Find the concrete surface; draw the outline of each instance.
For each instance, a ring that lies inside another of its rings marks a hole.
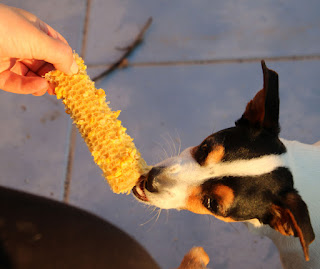
[[[281,137],[313,144],[320,139],[319,114],[320,92],[318,86],[320,82],[320,32],[319,1],[255,1],[251,0],[239,1],[181,0],[177,1],[123,0],[58,0],[54,2],[33,0],[27,1],[9,0],[2,3],[22,8],[34,13],[61,33],[75,50],[84,56],[91,75],[97,74],[103,66],[112,62],[121,54],[115,47],[126,47],[135,36],[149,16],[153,16],[153,24],[147,33],[143,45],[130,57],[131,68],[117,71],[96,85],[105,89],[112,108],[122,110],[120,117],[147,162],[153,164],[189,146],[197,144],[210,133],[232,125],[241,116],[246,104],[262,86],[262,73],[259,60],[266,59],[267,66],[277,71],[280,77],[280,120],[282,128]],[[188,212],[168,211],[158,211],[140,204],[131,196],[113,194],[101,175],[81,137],[77,134],[73,145],[71,131],[71,123],[60,102],[53,96],[33,97],[0,92],[0,152],[1,184],[60,200],[64,198],[67,163],[70,144],[74,153],[68,202],[95,213],[112,222],[133,236],[145,247],[164,269],[177,267],[186,252],[194,245],[203,246],[211,258],[209,268],[222,269],[240,268],[253,269],[280,268],[279,256],[276,249],[269,239],[252,236],[242,224],[227,224],[207,216],[199,216]],[[89,19],[86,27],[85,22],[86,13]]]

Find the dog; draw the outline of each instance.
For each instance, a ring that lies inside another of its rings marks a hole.
[[[247,105],[241,118],[235,122],[235,126],[220,131],[210,135],[202,141],[199,145],[185,149],[179,156],[169,158],[155,165],[147,174],[142,176],[133,189],[133,194],[139,201],[165,209],[187,210],[199,214],[208,214],[226,222],[244,222],[252,232],[271,238],[278,249],[283,268],[320,268],[320,243],[319,239],[320,221],[320,200],[318,192],[320,188],[320,146],[304,144],[279,138],[280,129],[279,120],[279,88],[278,75],[275,71],[268,69],[264,61],[261,61],[263,73],[263,87]]]

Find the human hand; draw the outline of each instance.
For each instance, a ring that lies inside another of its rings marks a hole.
[[[68,74],[77,73],[78,67],[73,58],[72,50],[65,39],[55,30],[32,14],[24,10],[0,4],[0,89],[10,92],[22,94],[32,94],[37,96],[41,96],[47,92],[54,95],[54,87],[43,78],[44,74],[54,69],[57,69]]]

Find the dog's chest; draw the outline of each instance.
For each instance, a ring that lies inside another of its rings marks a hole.
[[[311,218],[313,218],[313,215],[320,215],[320,200],[319,196],[320,182],[320,147],[318,146],[303,144],[299,142],[295,141],[290,141],[282,139],[281,140],[286,147],[287,151],[284,158],[287,166],[288,166],[293,176],[294,182],[294,187],[297,189],[310,210]],[[320,226],[320,221],[316,223]]]

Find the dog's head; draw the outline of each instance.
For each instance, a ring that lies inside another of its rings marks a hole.
[[[268,69],[262,60],[264,83],[263,87],[247,105],[245,111],[240,119],[236,121],[235,126],[210,135],[197,146],[185,149],[179,156],[170,158],[154,166],[147,175],[143,176],[133,190],[134,195],[143,202],[165,209],[186,209],[198,214],[210,214],[221,220],[228,222],[258,220],[261,225],[268,225],[282,234],[299,237],[306,259],[308,259],[308,245],[313,241],[314,236],[307,207],[293,186],[293,177],[289,169],[285,165],[283,157],[286,153],[286,148],[279,139],[279,107],[278,76],[276,72]]]

